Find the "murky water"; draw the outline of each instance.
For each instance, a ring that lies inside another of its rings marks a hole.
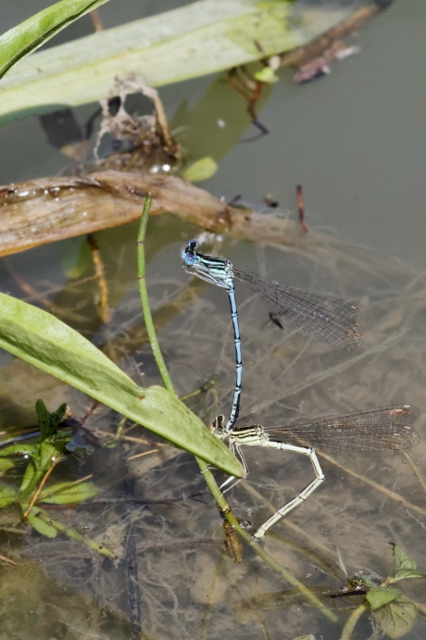
[[[285,73],[259,116],[272,134],[252,143],[237,144],[226,154],[217,142],[216,129],[206,127],[205,156],[216,143],[216,157],[224,156],[215,177],[203,185],[217,195],[241,195],[258,204],[268,192],[280,201],[282,210],[296,211],[294,186],[303,183],[312,242],[278,249],[225,239],[212,248],[242,268],[288,283],[345,298],[359,307],[365,332],[363,351],[348,354],[321,344],[288,327],[282,330],[269,321],[263,302],[237,284],[245,369],[240,422],[272,425],[287,419],[405,403],[425,409],[426,291],[424,275],[422,198],[426,181],[417,179],[424,164],[424,144],[421,136],[423,93],[418,66],[424,54],[424,7],[421,0],[399,2],[359,34],[362,54],[335,65],[331,76],[306,86],[293,86]],[[398,544],[426,573],[424,533],[426,506],[424,492],[411,464],[404,457],[384,458],[336,457],[337,463],[320,457],[326,480],[308,501],[276,525],[262,543],[271,555],[317,595],[338,619],[331,622],[245,546],[241,565],[234,564],[225,546],[221,520],[193,457],[157,441],[140,427],[125,426],[126,434],[143,440],[100,449],[80,459],[69,458],[55,469],[56,482],[92,475],[100,491],[96,501],[74,508],[52,508],[52,518],[113,550],[119,559],[109,560],[63,534],[52,540],[19,525],[19,513],[11,508],[0,512],[0,553],[19,562],[19,567],[1,566],[0,638],[65,638],[292,638],[309,635],[335,640],[362,597],[327,599],[322,592],[340,589],[346,576],[360,571],[383,580],[394,571],[391,542]],[[147,242],[149,293],[161,346],[178,394],[204,389],[187,403],[208,425],[218,413],[229,413],[234,381],[232,330],[225,291],[192,280],[181,268],[180,249],[201,230],[165,215],[149,222]],[[11,257],[0,264],[3,290],[33,302],[48,298],[56,314],[109,352],[141,386],[160,382],[144,331],[136,282],[136,224],[97,233],[113,311],[112,323],[104,327],[96,315],[96,284],[85,279],[92,271],[80,273],[81,283],[70,286],[68,254],[77,255],[83,241],[57,243]],[[250,475],[227,495],[236,516],[257,526],[314,478],[311,464],[306,457],[267,449],[246,448]],[[81,394],[7,355],[1,361],[1,428],[34,424],[34,403],[41,396],[52,411],[64,400],[81,417],[92,403]],[[55,174],[65,164],[60,154],[49,147],[36,120],[29,120],[0,129],[4,149],[0,183]],[[162,94],[171,117],[185,97],[194,111],[213,78],[163,89]],[[116,431],[121,417],[99,407],[85,424],[97,434]],[[424,581],[408,579],[397,585],[414,602],[424,603]],[[369,639],[373,629],[365,613],[351,637]],[[424,476],[425,437],[410,456]],[[419,617],[404,638],[424,638],[425,621]],[[244,105],[230,97],[223,110],[241,108],[244,118]],[[93,107],[76,110],[82,122]],[[425,425],[422,417],[416,427],[423,436]],[[152,455],[132,457],[154,449]]]

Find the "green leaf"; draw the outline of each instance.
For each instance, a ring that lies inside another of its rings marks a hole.
[[[31,492],[37,483],[38,476],[37,473],[37,466],[31,458],[26,468],[21,484],[20,491],[23,495],[27,492]]]
[[[251,62],[302,45],[342,20],[351,13],[351,7],[332,8],[319,12],[305,11],[302,15],[297,5],[285,0],[199,0],[183,7],[107,30],[97,32],[89,36],[36,53],[24,60],[0,81],[0,123],[48,112],[67,105],[73,106],[98,100],[107,96],[115,78],[142,73],[146,84],[159,86],[205,75]]]
[[[4,458],[0,458],[0,473],[3,474],[7,471],[15,466],[16,462],[16,461]]]
[[[34,448],[31,461],[28,464],[24,474],[20,489],[20,494],[27,494],[34,490],[54,461],[61,456],[65,447],[65,442],[60,441],[53,444],[47,441],[45,441]]]
[[[39,501],[49,504],[67,504],[78,503],[92,498],[98,494],[98,488],[92,483],[87,482],[73,485],[70,486],[70,483],[63,482],[52,485],[42,491],[40,495]]]
[[[426,574],[410,569],[402,569],[394,573],[394,580],[411,579],[424,579],[426,578]]]
[[[208,156],[198,160],[188,167],[182,174],[184,178],[190,182],[198,182],[209,179],[211,177],[217,172],[218,166],[214,159]]]
[[[17,493],[15,489],[7,485],[0,485],[0,509],[4,508],[17,501]]]
[[[426,578],[426,574],[421,573],[416,571],[417,565],[414,561],[410,560],[403,550],[397,545],[393,543],[390,543],[393,547],[394,558],[395,562],[395,569],[393,577],[394,580],[409,579],[422,579]]]
[[[32,454],[32,457],[27,466],[20,487],[20,494],[27,494],[31,492],[42,478],[58,454],[57,449],[55,446],[48,443],[43,443],[36,446]]]
[[[40,472],[40,480],[42,475],[44,475],[51,465],[53,461],[57,459],[62,453],[65,443],[61,441],[62,442],[56,442],[53,444],[49,442],[44,442],[39,445],[39,450],[37,458],[33,458],[36,462]]]
[[[16,455],[26,456],[33,455],[35,447],[35,445],[28,444],[22,443],[24,444],[18,444],[10,445],[6,447],[0,449],[0,458]]]
[[[72,0],[63,0],[36,14],[17,26],[4,33],[0,38],[0,79],[10,69],[26,56],[35,50],[59,32],[77,19],[108,1],[109,0]]]
[[[138,386],[108,358],[81,335],[47,312],[0,292],[0,347],[80,390],[161,436],[171,443],[196,455],[232,475],[239,477],[243,474],[240,464],[225,445],[204,426],[201,421],[174,396],[162,387],[156,386],[145,389]]]
[[[374,617],[382,629],[385,635],[395,640],[402,637],[411,631],[417,617],[417,613],[415,605],[407,599],[401,597],[389,604],[380,608],[374,612]]]
[[[36,411],[41,433],[41,441],[45,440],[56,433],[58,426],[62,421],[66,412],[66,405],[65,403],[61,405],[56,412],[50,413],[41,399],[36,400]]]
[[[394,559],[395,563],[395,572],[400,571],[398,570],[404,569],[415,570],[417,566],[415,562],[409,559],[409,558],[405,553],[399,546],[394,543],[390,543],[393,548]]]
[[[48,538],[54,538],[58,535],[58,530],[53,526],[45,522],[36,515],[42,511],[35,507],[33,507],[27,518],[34,528],[39,533],[44,536]]]
[[[388,587],[377,587],[371,589],[367,592],[366,597],[373,611],[388,604],[399,597],[401,593],[399,589]]]

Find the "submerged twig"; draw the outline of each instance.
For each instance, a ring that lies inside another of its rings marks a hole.
[[[426,483],[425,479],[422,475],[418,467],[410,455],[406,453],[403,453],[404,457],[410,465],[412,470],[425,494],[426,494]]]
[[[11,564],[11,565],[16,567],[19,566],[18,563],[14,562],[14,561],[1,554],[0,555],[0,561],[7,562],[5,563]]]
[[[363,475],[357,473],[346,466],[339,463],[332,457],[327,454],[318,451],[318,455],[319,455],[340,469],[371,486],[383,493],[392,499],[403,504],[404,506],[421,514],[426,516],[426,510],[411,503],[407,499],[393,491],[379,484]]]
[[[31,500],[28,507],[24,512],[22,516],[22,520],[26,520],[32,509],[34,505],[38,499],[43,488],[48,478],[52,472],[55,466],[59,463],[62,458],[63,457],[59,455],[58,457],[54,459],[40,482],[38,487]]]
[[[392,0],[382,0],[382,2],[373,2],[368,5],[361,8],[339,23],[305,45],[284,53],[280,57],[280,67],[300,67],[306,64],[314,58],[321,55],[330,48],[335,41],[341,39],[358,30],[391,4]]]
[[[68,484],[67,483],[66,490],[68,491],[69,488],[76,486],[92,478],[94,474],[88,474],[86,476]],[[53,489],[45,491],[43,495],[43,500],[64,490],[64,486],[60,486]]]
[[[97,280],[99,288],[100,294],[98,306],[99,312],[101,319],[105,324],[111,321],[111,313],[108,302],[108,289],[104,274],[103,264],[100,255],[99,247],[95,237],[91,232],[87,237],[87,240],[90,247]]]
[[[157,449],[153,449],[148,451],[137,454],[134,455],[127,458],[126,457],[126,461],[130,461],[141,458],[154,453],[158,453],[160,451],[157,447]]]

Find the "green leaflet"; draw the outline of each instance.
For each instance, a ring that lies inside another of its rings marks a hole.
[[[109,0],[73,0],[73,2],[62,0],[31,17],[5,33],[0,38],[0,78],[21,60],[46,42],[60,31],[85,14],[102,5]]]
[[[80,334],[47,312],[0,292],[0,347],[80,390],[154,432],[173,444],[196,455],[232,475],[240,476],[242,472],[240,465],[229,449],[204,426],[201,421],[174,396],[162,387],[156,386],[145,389],[138,386],[108,358]]]

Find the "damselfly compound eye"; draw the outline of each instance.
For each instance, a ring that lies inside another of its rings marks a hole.
[[[191,266],[194,264],[196,257],[194,254],[188,253],[185,251],[183,254],[183,258],[185,265],[190,266]]]

